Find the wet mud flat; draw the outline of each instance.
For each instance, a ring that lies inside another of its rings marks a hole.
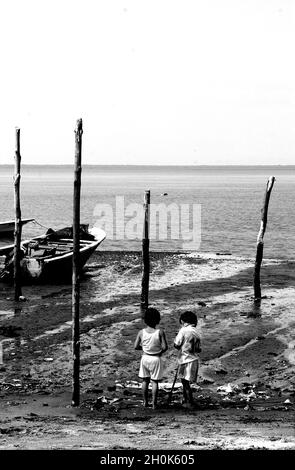
[[[295,385],[294,314],[295,287],[294,260],[265,260],[262,269],[262,290],[264,297],[259,305],[252,299],[253,260],[226,255],[174,253],[152,253],[150,303],[161,311],[161,325],[166,331],[169,349],[165,356],[165,375],[160,389],[159,410],[142,409],[138,373],[140,353],[133,350],[133,343],[138,330],[143,326],[140,313],[141,255],[135,252],[100,252],[92,257],[81,283],[81,406],[77,409],[71,408],[71,284],[24,286],[23,293],[27,301],[14,305],[12,286],[0,284],[0,339],[2,347],[2,363],[0,367],[0,448],[171,448],[272,448],[295,449],[294,416]],[[172,402],[168,406],[167,397],[175,374],[176,352],[171,345],[179,327],[179,312],[192,308],[198,314],[202,348],[199,382],[194,391],[196,409],[188,410],[181,407],[181,387],[177,382]]]

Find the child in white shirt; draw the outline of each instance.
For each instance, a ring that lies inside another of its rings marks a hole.
[[[185,406],[192,407],[193,403],[192,391],[189,383],[196,383],[197,379],[199,364],[199,352],[201,352],[200,343],[200,338],[196,328],[197,322],[197,317],[195,313],[190,311],[187,311],[182,313],[179,320],[181,325],[182,325],[174,341],[174,347],[179,350],[178,361],[178,373],[183,385],[183,402]]]

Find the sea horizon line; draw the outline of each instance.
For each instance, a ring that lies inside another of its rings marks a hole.
[[[199,164],[103,164],[83,163],[83,167],[110,167],[127,168],[125,167],[134,168],[150,167],[159,168],[193,168],[191,167],[200,168],[262,168],[295,168],[295,164],[257,164],[253,165],[239,164],[209,164],[207,165],[203,164],[197,165]],[[73,167],[75,163],[22,163],[22,167],[34,166],[35,167]],[[0,163],[0,167],[14,167],[14,163]]]

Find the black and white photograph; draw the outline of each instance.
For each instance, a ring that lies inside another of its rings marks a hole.
[[[291,0],[13,0],[1,2],[0,219],[0,456],[18,454],[10,451],[61,451],[94,457],[97,464],[135,468],[147,465],[184,465],[194,467],[215,457],[229,459],[238,451],[240,462],[258,454],[285,457],[295,450],[295,203],[295,3]]]

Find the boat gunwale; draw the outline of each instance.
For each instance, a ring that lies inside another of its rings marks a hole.
[[[6,224],[15,224],[15,220],[8,220],[0,222],[0,226]],[[31,221],[33,221],[36,219],[32,218],[23,218],[25,219],[21,219],[21,223],[27,223]]]
[[[98,229],[100,233],[93,233],[94,240],[87,240],[81,239],[79,244],[83,243],[85,246],[80,247],[79,250],[80,253],[85,251],[93,247],[95,248],[106,239],[106,234],[104,230]],[[42,240],[46,241],[46,237],[49,235],[43,234],[38,236],[28,239],[21,241],[21,248],[24,247],[33,241],[42,241]],[[6,257],[10,250],[14,250],[15,245],[13,241],[11,244],[0,246],[0,256]],[[73,246],[69,251],[65,253],[50,259],[65,258],[73,254]],[[55,241],[57,245],[59,242],[73,243],[73,238],[61,238]],[[89,232],[91,235],[91,230],[96,229],[94,226]],[[25,220],[36,220],[34,219],[22,219]],[[38,257],[34,258],[38,260]],[[54,240],[51,241],[54,242]]]
[[[74,256],[73,255],[73,249],[72,249],[67,252],[63,254],[56,256],[49,255],[44,257],[40,256],[41,257],[34,257],[34,258],[34,259],[42,261],[46,264],[63,259]],[[82,242],[88,242],[85,246],[81,247],[80,246],[79,252],[80,254],[85,252],[93,248],[95,249],[105,238],[105,237],[100,240],[91,241],[85,240]],[[33,258],[33,257],[27,256],[29,257],[27,258]]]

